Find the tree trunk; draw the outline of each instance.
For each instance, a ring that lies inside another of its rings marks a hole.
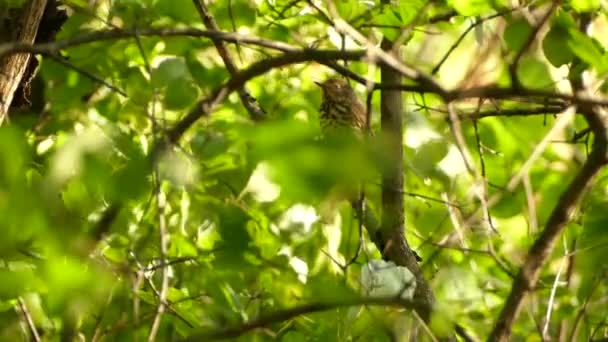
[[[0,125],[2,125],[6,119],[15,92],[20,84],[29,63],[31,56],[28,54],[16,54],[3,58],[0,64]],[[39,25],[42,19],[48,0],[30,0],[23,8],[19,17],[9,28],[10,32],[5,32],[5,37],[9,36],[17,38],[11,41],[31,44],[35,41]]]
[[[392,159],[386,164],[391,165],[382,171],[382,220],[381,229],[382,239],[385,244],[383,254],[386,258],[394,262],[398,265],[407,267],[415,276],[417,285],[415,295],[415,299],[422,301],[429,310],[418,313],[425,322],[429,322],[434,299],[432,292],[417,262],[416,255],[410,248],[405,237],[403,190],[404,186],[403,157],[403,148],[402,144],[403,130],[402,116],[403,110],[402,94],[400,90],[381,90],[381,128],[382,136],[385,142],[386,154]],[[401,75],[390,66],[381,65],[381,84],[401,84]],[[387,51],[393,50],[391,42],[385,39],[382,43],[382,48]]]

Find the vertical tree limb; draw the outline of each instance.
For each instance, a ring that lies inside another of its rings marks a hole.
[[[5,120],[15,92],[19,85],[26,70],[31,57],[30,54],[24,53],[9,56],[0,61],[0,126]],[[16,37],[17,42],[33,44],[35,40],[40,22],[47,4],[47,0],[30,0],[24,7],[20,17],[16,24],[14,33]]]
[[[380,231],[384,245],[383,255],[388,259],[393,261],[398,265],[405,266],[415,275],[417,287],[414,298],[428,304],[427,308],[431,308],[434,300],[432,292],[416,260],[416,256],[409,246],[405,238],[403,188],[404,184],[403,155],[403,147],[402,143],[403,131],[402,115],[403,109],[403,103],[401,91],[397,90],[381,90],[381,130],[385,143],[386,154],[391,158],[382,175],[382,221]],[[401,74],[383,62],[381,66],[381,83],[386,84],[401,84]],[[432,311],[426,309],[417,312],[425,322],[429,322]],[[382,43],[382,49],[389,51],[393,50],[391,42],[385,39]]]

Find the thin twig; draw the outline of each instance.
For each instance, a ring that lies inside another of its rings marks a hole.
[[[101,324],[103,320],[105,314],[112,301],[114,289],[111,290],[109,294],[107,299],[105,303],[98,314],[96,315],[95,320],[95,325],[93,330],[94,332],[92,337],[91,338],[91,342],[95,342],[99,341],[102,337],[103,336],[103,332],[101,328]]]
[[[260,121],[266,117],[266,113],[253,96],[249,92],[244,84],[237,91],[241,100],[241,101],[253,120]],[[237,74],[238,70],[223,40],[219,39],[212,39],[213,42],[228,71],[232,75]],[[219,32],[219,28],[214,18],[209,11],[204,1],[205,0],[194,0],[194,4],[203,22],[208,29]],[[239,47],[238,42],[236,40],[237,48]]]
[[[467,28],[450,47],[435,67],[431,70],[431,75],[436,75],[439,70],[452,53],[462,42],[467,35],[474,29],[479,25],[486,21],[491,20],[512,12],[518,9],[518,7],[516,7],[503,12],[501,12],[482,18],[477,19],[467,27]]]
[[[576,111],[575,107],[570,106],[558,118],[553,126],[550,130],[538,144],[517,173],[509,181],[506,187],[508,191],[513,191],[515,188],[521,181],[526,174],[528,174],[529,170],[538,159],[544,152],[552,140],[565,129],[567,125],[571,123],[574,118]]]
[[[488,190],[486,173],[485,160],[481,142],[479,132],[478,125],[476,120],[474,120],[473,124],[477,147],[480,164],[481,173],[479,176],[479,180],[481,183],[482,190],[480,196],[482,197],[481,201],[484,212],[484,218],[489,226],[491,231],[497,232],[494,226],[490,212],[490,208],[488,204]],[[483,101],[484,100],[480,99],[478,105],[477,109],[478,111],[481,107]],[[488,243],[492,243],[489,240]]]
[[[531,236],[538,231],[538,220],[536,212],[536,203],[534,196],[534,191],[530,179],[530,175],[526,174],[523,178],[523,185],[526,197],[526,201],[528,209],[528,214],[530,222],[530,228],[527,235]]]
[[[162,179],[160,171],[159,160],[157,159],[153,163],[154,172],[155,194],[157,204],[158,216],[159,242],[160,260],[162,264],[166,264],[169,240],[169,233],[166,226],[165,207],[166,209],[166,196],[162,190]],[[165,309],[169,288],[169,268],[164,266],[161,270],[161,288],[158,297],[159,301],[156,314],[153,321],[148,338],[148,342],[155,341]],[[153,99],[151,106],[151,117],[154,145],[158,145],[158,137],[161,130],[156,119],[156,108],[157,92],[154,88]],[[147,62],[143,48],[140,43],[139,35],[135,34],[136,39],[148,71],[151,74],[151,66]],[[166,140],[165,135],[161,139]]]
[[[606,155],[608,148],[608,140],[605,134],[605,123],[597,113],[596,116],[589,116],[587,120],[594,133],[596,139],[591,153],[580,171],[567,187],[550,215],[545,227],[530,249],[523,265],[513,283],[511,291],[488,339],[490,341],[508,341],[512,325],[519,314],[523,305],[523,300],[527,293],[535,286],[538,281],[542,267],[546,263],[559,236],[569,221],[576,207],[595,177],[607,162]]]
[[[532,31],[523,45],[517,53],[513,61],[509,66],[509,73],[511,78],[511,82],[513,87],[518,88],[522,86],[518,77],[517,72],[520,62],[523,56],[527,51],[536,39],[540,31],[545,25],[548,21],[551,16],[556,9],[560,1],[554,0],[551,4],[550,8],[546,12],[540,20],[538,24],[534,27]]]
[[[606,271],[602,274],[597,276],[593,285],[589,293],[585,299],[585,301],[578,311],[574,320],[574,323],[571,332],[570,337],[567,341],[576,341],[578,337],[580,325],[582,319],[586,313],[590,302],[595,292],[606,278],[608,274]]]
[[[17,303],[19,310],[18,310],[23,316],[25,322],[28,328],[31,340],[36,342],[40,342],[40,337],[37,331],[37,329],[33,320],[22,297],[18,297]]]
[[[123,90],[117,87],[88,71],[80,67],[57,55],[53,54],[48,54],[46,56],[69,69],[71,69],[95,82],[99,83],[124,97],[127,97],[127,93]]]
[[[417,310],[422,309],[426,304],[416,300],[406,300],[393,297],[388,298],[363,298],[340,301],[307,304],[293,308],[279,311],[258,318],[232,327],[211,331],[207,330],[192,335],[182,340],[182,342],[195,341],[207,341],[223,339],[233,339],[254,330],[263,328],[274,323],[286,321],[305,314],[326,311],[346,307],[365,305],[398,307]]]
[[[160,293],[156,287],[151,276],[146,272],[149,272],[141,263],[136,257],[134,253],[131,252],[131,256],[135,262],[138,270],[134,272],[138,279],[141,285],[144,279],[156,297],[160,299]],[[189,327],[193,329],[194,325],[181,315],[172,307],[170,302],[167,300],[162,303],[170,313],[176,317]],[[140,299],[137,291],[135,291],[135,296],[133,297]],[[139,286],[136,287],[139,288]]]
[[[450,126],[454,139],[455,144],[459,151],[461,155],[466,168],[471,176],[477,181],[477,173],[474,166],[474,163],[468,148],[467,148],[465,140],[462,131],[459,118],[454,106],[453,101],[447,104],[449,120],[448,122]]]
[[[563,256],[554,279],[553,285],[552,285],[547,306],[547,311],[545,316],[545,320],[542,328],[541,335],[543,339],[550,340],[552,339],[548,336],[548,333],[555,296],[559,283],[560,278],[563,271],[566,265],[567,257]],[[564,247],[566,248],[563,253],[568,254],[567,246],[564,239]]]

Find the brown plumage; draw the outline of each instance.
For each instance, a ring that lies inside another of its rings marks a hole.
[[[320,114],[319,118],[322,134],[331,134],[337,130],[343,129],[354,131],[356,137],[362,137],[367,128],[366,119],[366,110],[354,91],[345,79],[332,78],[322,82],[314,82],[323,89],[323,95],[320,110]],[[338,183],[331,190],[334,199],[348,199],[353,207],[358,210],[361,198],[360,186],[351,182]]]
[[[358,98],[356,94],[345,79],[332,78],[322,82],[314,82],[322,88],[323,92],[323,97],[320,110],[320,123],[322,131],[326,132],[332,128],[343,127],[351,127],[361,131],[365,131],[367,126],[366,112],[365,108]]]

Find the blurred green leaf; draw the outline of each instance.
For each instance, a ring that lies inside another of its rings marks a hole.
[[[568,44],[568,40],[570,39],[569,31],[561,26],[557,25],[554,25],[545,37],[543,41],[543,51],[545,56],[553,66],[558,67],[571,62],[573,58],[573,54]]]
[[[532,28],[526,19],[518,19],[508,24],[505,30],[504,35],[504,39],[509,50],[513,51],[514,53],[518,53],[524,46],[532,33]]]
[[[482,0],[448,0],[448,5],[452,6],[459,14],[466,16],[474,16],[478,15],[487,14],[493,9],[493,5],[496,1]]]
[[[219,27],[226,30],[236,29],[243,26],[249,26],[255,23],[256,17],[255,5],[250,0],[236,0],[228,2],[220,2],[216,8],[214,8],[214,15]]]
[[[176,110],[184,109],[189,107],[194,104],[198,97],[198,89],[191,81],[185,81],[178,80],[170,82],[167,86],[164,98],[164,103],[167,109]]]
[[[247,223],[250,217],[241,208],[234,206],[218,207],[219,222],[218,220],[218,231],[222,240],[222,245],[217,253],[218,257],[218,261],[225,265],[231,265],[232,267],[243,266],[244,256],[251,246],[249,246],[251,239],[247,230]]]
[[[170,59],[166,59],[161,62],[158,67],[154,68],[152,71],[152,84],[156,87],[162,88],[163,87],[169,87],[175,81],[185,81],[191,77],[187,66],[183,58],[171,58]]]
[[[169,17],[178,22],[187,23],[191,23],[196,22],[200,20],[198,13],[192,2],[188,1],[180,0],[159,0],[152,3],[155,9],[158,13]]]
[[[533,89],[553,89],[555,83],[551,77],[547,64],[535,57],[531,56],[526,56],[521,59],[517,73],[519,80],[525,87]]]
[[[198,253],[194,243],[187,238],[179,235],[175,235],[171,240],[171,244],[170,248],[168,252],[168,256],[173,257],[194,257],[198,255]]]
[[[600,5],[600,1],[598,0],[571,0],[570,2],[573,8],[577,11],[581,13],[592,11],[599,9]]]
[[[577,31],[571,30],[570,32],[571,38],[568,42],[568,44],[573,53],[582,60],[593,66],[601,74],[608,72],[608,59],[605,55],[605,52],[601,44],[584,34]]]

